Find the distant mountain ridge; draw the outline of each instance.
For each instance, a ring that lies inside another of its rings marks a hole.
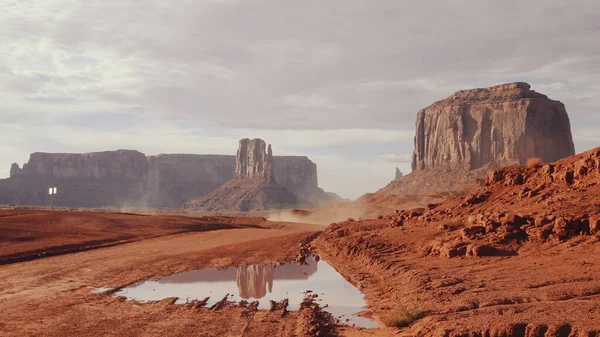
[[[136,150],[117,150],[81,154],[36,152],[30,155],[29,161],[21,167],[16,163],[11,166],[10,178],[0,180],[0,204],[37,205],[48,205],[47,187],[58,186],[59,192],[54,201],[56,206],[81,207],[181,207],[186,202],[210,193],[233,178],[236,166],[236,155],[163,154],[150,157]],[[322,193],[318,186],[317,166],[305,156],[274,157],[272,170],[276,180],[283,186],[294,193],[309,199]]]

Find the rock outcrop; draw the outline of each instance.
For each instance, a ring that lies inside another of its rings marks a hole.
[[[481,89],[463,90],[420,111],[417,116],[415,142],[415,146],[412,158],[412,173],[389,185],[386,190],[413,194],[441,192],[459,190],[477,179],[483,177],[488,170],[509,165],[525,164],[529,158],[540,158],[542,162],[551,162],[575,154],[569,118],[564,105],[530,89],[530,84],[518,82]]]
[[[552,162],[571,155],[575,153],[570,127],[569,118],[564,105],[530,89],[530,85],[526,83],[510,83],[483,89],[463,90],[420,111],[417,116],[415,142],[415,147],[412,160],[412,170],[419,170],[445,168],[461,168],[472,170],[491,164],[502,166],[517,164],[525,164],[529,158],[538,157],[545,162]]]
[[[600,215],[600,147],[590,151],[552,163],[504,167],[488,173],[484,186],[467,195],[456,196],[422,208],[406,209],[401,205],[393,214],[382,214],[377,220],[347,221],[331,224],[311,244],[323,257],[341,267],[340,272],[364,286],[367,295],[386,288],[385,296],[371,296],[369,303],[375,315],[391,326],[397,324],[398,311],[393,305],[397,298],[402,298],[405,306],[422,308],[430,316],[416,321],[400,331],[405,336],[443,336],[448,337],[481,336],[546,336],[598,336],[600,325],[597,320],[590,320],[591,314],[598,311],[598,297],[600,293],[600,234],[598,230]],[[443,314],[444,319],[430,319]]]
[[[269,150],[265,151],[265,142],[261,139],[241,139],[236,156],[236,163],[235,178],[256,178],[263,179],[268,182],[273,182],[275,179],[273,168],[273,155],[271,145],[267,145]]]
[[[48,205],[47,187],[56,186],[61,191],[55,200],[56,205],[72,207],[179,207],[191,200],[208,194],[233,178],[236,171],[236,156],[228,155],[165,154],[146,157],[142,152],[127,150],[112,151],[82,154],[32,153],[29,160],[21,169],[16,163],[11,166],[10,178],[0,180],[0,204],[41,205]],[[285,156],[287,157],[272,157],[272,167],[268,175],[264,169],[252,164],[240,167],[246,174],[255,172],[269,177],[299,196],[319,202],[330,202],[337,199],[324,192],[318,187],[316,165],[306,157]]]
[[[300,196],[306,195],[311,193],[318,188],[317,165],[306,157],[298,156],[277,156],[273,158],[273,169],[277,183],[287,188],[294,193]]]
[[[318,186],[317,165],[308,158],[303,156],[275,156],[273,159],[273,168],[276,182],[287,189],[294,194],[305,200],[320,206],[324,206],[344,200],[336,194],[326,192]]]
[[[403,173],[401,172],[399,168],[396,167],[395,177],[394,180],[398,180],[403,177]]]
[[[265,142],[260,139],[242,139],[239,143],[236,159],[236,168],[234,178],[216,190],[205,196],[186,204],[187,208],[205,211],[250,211],[304,207],[312,205],[286,189],[276,182],[273,167],[273,157],[270,144],[267,151]]]
[[[48,205],[48,187],[57,187],[59,192],[55,200],[55,205],[60,206],[86,207],[125,206],[132,202],[138,205],[146,202],[146,180],[149,170],[148,162],[145,155],[137,151],[127,150],[101,152],[84,154],[59,154],[37,153],[31,154],[29,161],[20,168],[14,163],[11,168],[11,177],[0,181],[0,204]]]
[[[83,154],[73,154],[63,153],[59,154],[41,153],[32,153],[28,162],[20,169],[17,164],[13,164],[11,168],[11,177],[24,178],[40,177],[55,178],[84,178],[101,179],[108,178],[112,179],[143,180],[148,171],[148,161],[146,157],[143,153],[132,150],[120,150]]]

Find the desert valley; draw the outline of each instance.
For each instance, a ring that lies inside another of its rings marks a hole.
[[[87,153],[32,153],[25,165],[12,164],[9,177],[0,182],[0,336],[292,336],[585,337],[600,336],[600,147],[580,153],[575,151],[570,119],[564,104],[532,89],[526,82],[512,82],[484,88],[461,90],[417,112],[410,174],[390,171],[390,184],[350,201],[320,187],[316,163],[306,156],[277,156],[278,146],[261,139],[242,139],[230,155],[194,154],[165,154],[149,156],[134,149]],[[48,189],[58,188],[50,208]]]
[[[600,337],[600,0],[535,0],[511,2],[503,0],[327,0],[147,0],[0,0],[0,337],[173,337]]]

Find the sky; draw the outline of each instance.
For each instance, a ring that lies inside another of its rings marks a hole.
[[[413,143],[416,112],[458,90],[516,81],[529,82],[533,89],[565,104],[570,117],[577,152],[600,146],[600,2],[596,0],[534,0],[515,2],[500,0],[301,0],[85,0],[0,0],[0,178],[8,176],[11,163],[24,164],[32,152],[87,152],[134,148],[149,155],[162,153],[235,154],[239,138],[262,138],[273,146],[274,155],[305,155],[317,163],[320,187],[350,199],[381,188],[394,178],[396,166],[408,174]]]

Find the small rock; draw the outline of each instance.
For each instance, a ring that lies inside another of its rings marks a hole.
[[[567,224],[566,220],[562,217],[559,217],[555,220],[554,225],[553,232],[560,237],[564,237],[568,235]]]
[[[600,218],[590,218],[589,222],[590,234],[595,234],[600,232]]]
[[[554,173],[554,166],[551,164],[544,164],[542,168],[542,173],[549,176],[550,175],[553,173]]]
[[[454,244],[449,244],[449,243],[442,246],[440,251],[440,255],[447,258],[453,258],[458,256],[462,256],[466,255],[467,249],[466,244],[462,243]]]
[[[404,225],[403,221],[402,221],[398,219],[392,219],[389,224],[390,227],[400,227]]]

